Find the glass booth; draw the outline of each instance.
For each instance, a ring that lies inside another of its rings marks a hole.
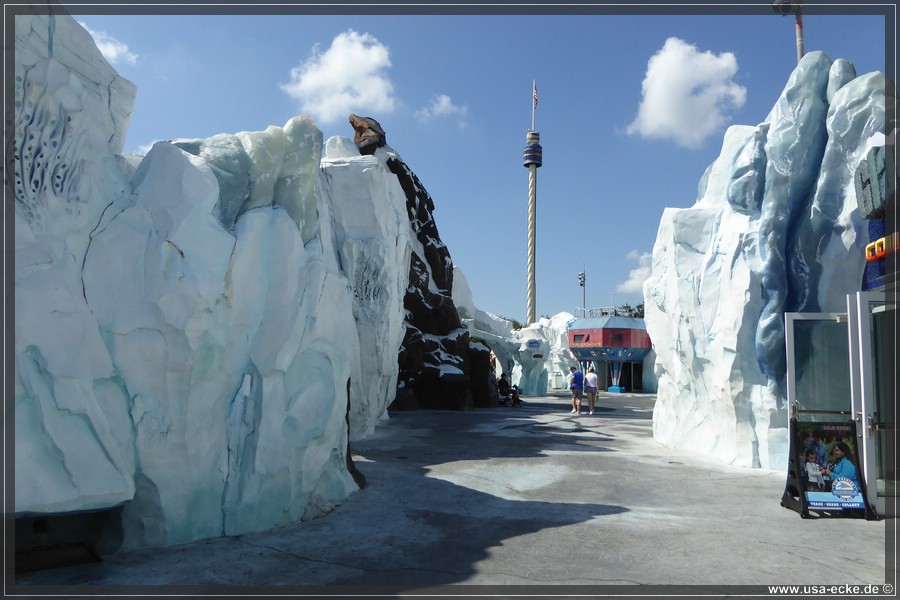
[[[855,426],[855,443],[856,459],[866,498],[879,515],[884,515],[896,496],[894,416],[894,399],[891,394],[893,374],[890,369],[895,359],[892,343],[896,314],[895,306],[886,302],[884,291],[866,291],[847,295],[847,313],[785,313],[787,373],[787,398],[792,417],[799,425],[816,422],[852,422]]]

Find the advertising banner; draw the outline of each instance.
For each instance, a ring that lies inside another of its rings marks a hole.
[[[858,449],[855,422],[795,422],[795,437],[792,446],[796,453],[795,460],[798,467],[801,492],[804,496],[806,509],[817,511],[866,510],[865,489],[858,460]]]

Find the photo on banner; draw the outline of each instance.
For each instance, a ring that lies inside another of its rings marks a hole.
[[[826,422],[797,422],[796,434],[797,463],[799,467],[802,488],[808,509],[828,510],[865,509],[866,505],[863,496],[863,487],[860,480],[861,476],[858,460],[858,447],[853,422],[834,423]]]

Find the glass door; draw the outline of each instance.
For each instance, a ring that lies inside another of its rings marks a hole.
[[[787,398],[791,413],[800,422],[833,421],[848,421],[853,418],[851,398],[850,353],[848,340],[847,315],[836,313],[785,313],[785,333],[787,368]]]
[[[825,512],[864,509],[867,517],[874,516],[866,492],[868,488],[859,467],[861,424],[854,414],[852,391],[855,370],[851,358],[851,339],[847,313],[785,313],[785,338],[787,365],[787,397],[791,413],[791,452],[788,482],[782,504],[799,510],[802,516],[808,515],[808,510]]]

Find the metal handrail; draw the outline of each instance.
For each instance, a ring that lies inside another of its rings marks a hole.
[[[617,309],[616,307],[611,306],[609,307],[603,307],[589,308],[579,307],[575,309],[575,316],[579,318],[597,318],[605,316],[618,316]]]

